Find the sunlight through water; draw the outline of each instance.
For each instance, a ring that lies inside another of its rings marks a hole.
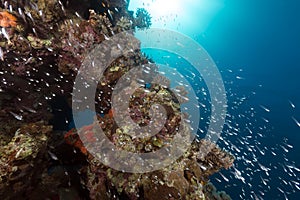
[[[152,18],[152,27],[157,28],[166,28],[179,31],[188,35],[197,34],[203,32],[209,24],[215,15],[223,8],[224,4],[224,0],[140,0],[130,0],[129,10],[136,11],[137,8],[145,8],[150,14]],[[197,26],[194,26],[196,22]]]

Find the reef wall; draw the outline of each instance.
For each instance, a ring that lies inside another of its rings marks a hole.
[[[134,174],[119,172],[101,164],[84,146],[77,133],[81,132],[87,140],[93,141],[94,124],[77,130],[70,130],[72,118],[71,103],[73,83],[84,58],[95,45],[122,31],[147,28],[151,27],[151,18],[145,9],[140,9],[135,13],[127,10],[129,1],[121,0],[104,1],[94,0],[62,0],[35,0],[19,1],[9,0],[0,2],[0,24],[1,28],[0,43],[0,140],[1,144],[0,155],[0,199],[150,199],[231,199],[223,192],[218,192],[209,181],[209,176],[223,168],[228,168],[233,164],[234,157],[206,140],[195,140],[186,153],[173,164],[160,170],[143,174]],[[112,90],[118,79],[131,69],[151,62],[141,51],[135,51],[128,55],[118,58],[108,67],[98,85],[96,98],[97,112],[102,114],[98,118],[106,135],[118,148],[134,152],[147,152],[156,150],[172,139],[179,121],[179,101],[164,87],[153,85],[148,89],[152,92],[147,94],[142,90],[136,91],[136,98],[132,100],[130,105],[132,118],[140,124],[147,120],[147,104],[138,103],[147,98],[150,103],[153,99],[164,105],[168,113],[168,122],[159,134],[144,140],[133,139],[125,129],[120,128],[114,123],[110,102]],[[208,145],[212,149],[208,154],[202,155]],[[166,77],[159,77],[169,83]],[[155,73],[155,65],[153,65],[153,73]]]

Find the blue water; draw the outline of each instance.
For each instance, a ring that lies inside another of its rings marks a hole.
[[[164,20],[163,24],[154,23],[154,25],[172,29],[187,35],[195,40],[204,47],[216,63],[223,77],[228,97],[228,124],[224,125],[223,138],[217,143],[238,157],[233,168],[215,175],[211,180],[218,188],[224,190],[231,195],[232,199],[300,199],[300,174],[299,170],[300,164],[300,128],[294,119],[300,121],[300,0],[267,0],[263,1],[255,0],[229,0],[215,1],[217,9],[212,10],[213,16],[208,14],[209,20],[200,11],[198,15],[194,12],[195,5],[190,7],[193,16],[189,16],[188,3],[196,1],[187,1],[184,13],[175,17],[173,21],[168,24],[168,20],[173,20],[170,16]],[[176,66],[177,61],[166,60],[162,52],[153,50],[146,51],[158,63],[167,62]],[[189,17],[194,19],[183,25]],[[181,63],[182,68],[186,68],[185,64]],[[242,178],[238,176],[240,171]]]
[[[300,129],[291,118],[293,116],[299,120],[300,118],[300,83],[299,79],[300,71],[300,12],[300,1],[284,1],[277,0],[273,1],[228,1],[224,8],[211,23],[206,31],[204,36],[198,36],[197,39],[210,53],[214,59],[218,61],[218,66],[222,69],[243,69],[241,75],[245,79],[237,83],[238,90],[235,93],[242,94],[252,90],[256,92],[256,95],[249,99],[247,103],[254,106],[265,105],[272,109],[268,114],[261,109],[258,109],[257,118],[264,117],[270,121],[267,128],[268,132],[262,131],[266,138],[262,141],[263,145],[269,148],[281,143],[286,138],[295,148],[284,156],[284,151],[274,156],[267,154],[264,156],[260,155],[260,160],[268,166],[278,166],[278,168],[270,170],[270,176],[266,176],[270,180],[269,184],[271,188],[265,190],[264,184],[262,184],[258,175],[254,176],[251,182],[252,186],[241,184],[237,181],[231,181],[234,183],[228,183],[228,188],[240,190],[241,185],[246,190],[257,192],[266,190],[265,195],[260,195],[264,199],[284,199],[284,196],[277,187],[291,193],[290,195],[286,194],[289,199],[300,200],[300,191],[285,184],[279,177],[288,182],[295,179],[284,172],[280,164],[286,165],[285,156],[290,161],[294,161],[299,168],[300,164],[300,149],[299,145],[300,139]],[[231,190],[225,190],[229,192],[234,199],[240,199],[239,195]],[[296,109],[293,109],[289,103],[289,100],[296,104]],[[264,122],[260,121],[254,126],[259,127]],[[244,195],[247,199],[251,197]],[[220,183],[221,188],[224,183]]]

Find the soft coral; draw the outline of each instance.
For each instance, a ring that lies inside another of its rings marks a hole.
[[[5,28],[8,27],[15,27],[17,24],[17,18],[13,15],[6,11],[2,11],[1,13],[0,11],[0,26]]]

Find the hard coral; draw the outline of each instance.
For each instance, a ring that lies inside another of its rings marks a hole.
[[[230,199],[232,198],[223,191],[219,191],[221,192],[217,191],[217,190],[213,184],[209,182],[210,183],[205,184],[203,189],[206,199],[207,200],[232,200]]]
[[[118,32],[129,30],[133,28],[133,22],[127,18],[125,17],[121,17],[117,23],[116,24],[116,28]]]
[[[44,165],[44,161],[46,154],[47,143],[49,134],[52,130],[52,127],[46,125],[42,122],[37,123],[22,126],[15,134],[15,135],[9,143],[1,149],[0,154],[1,157],[0,162],[0,195],[1,199],[18,199],[24,197],[25,193],[30,192],[34,187],[42,169]]]
[[[89,192],[91,199],[110,199],[114,196],[118,198],[131,199],[133,200],[140,199],[154,200],[159,199],[193,199],[197,200],[212,199],[217,195],[217,199],[228,200],[231,198],[224,192],[217,192],[215,188],[209,184],[205,184],[203,180],[207,180],[208,176],[214,173],[215,171],[208,172],[209,168],[206,172],[201,171],[196,158],[197,153],[194,148],[190,148],[185,155],[169,166],[157,171],[142,174],[134,173],[126,173],[114,170],[104,165],[91,155],[88,156],[89,165],[86,170],[87,178],[84,182]],[[213,161],[215,160],[210,160],[210,165],[216,165],[220,168],[224,167]],[[201,144],[195,142],[192,146],[197,146]],[[210,159],[208,155],[207,159]]]

